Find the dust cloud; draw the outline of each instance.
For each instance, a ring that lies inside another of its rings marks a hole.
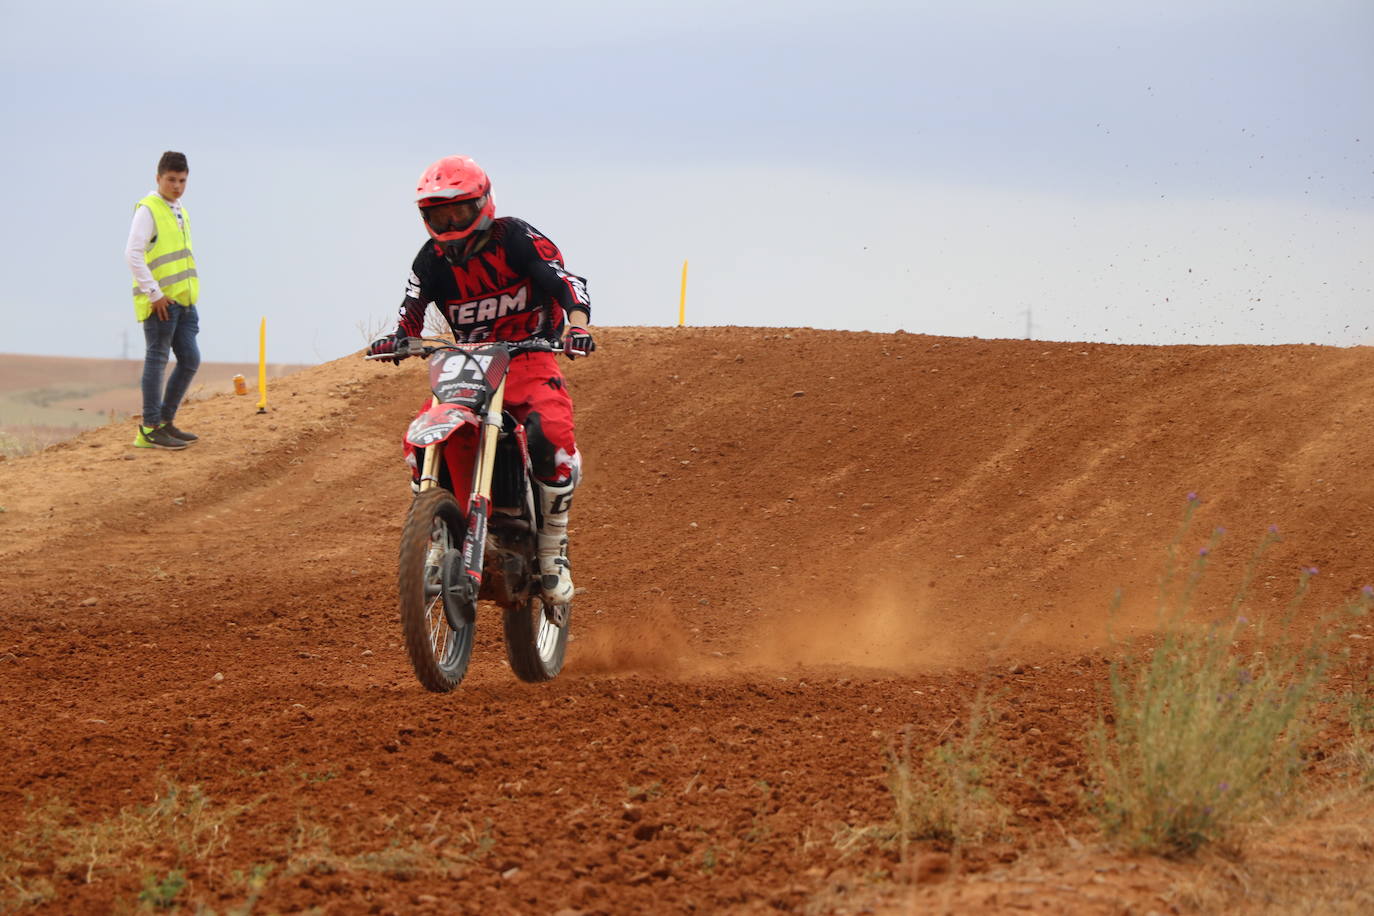
[[[577,639],[570,653],[570,675],[649,674],[687,680],[704,677],[750,677],[762,672],[794,671],[799,668],[840,669],[897,674],[950,668],[974,659],[984,662],[995,647],[984,637],[973,638],[921,600],[887,589],[843,597],[833,595],[809,600],[788,599],[784,604],[789,610],[766,612],[723,643],[704,644],[688,630],[667,601],[647,609],[644,616],[626,620],[613,628],[601,627]]]

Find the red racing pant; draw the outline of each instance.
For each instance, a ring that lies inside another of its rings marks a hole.
[[[507,375],[504,408],[525,426],[534,476],[540,482],[556,486],[575,484],[580,474],[580,458],[575,444],[572,400],[552,352],[528,352],[515,356]],[[404,441],[404,455],[417,481],[419,474],[415,447]],[[421,414],[432,404],[432,397],[420,409]]]

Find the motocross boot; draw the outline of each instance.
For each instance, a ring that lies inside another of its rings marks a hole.
[[[571,497],[575,484],[571,481],[563,485],[553,485],[537,482],[536,486],[541,502],[542,524],[537,536],[537,546],[541,591],[546,602],[555,605],[565,605],[571,603],[574,593],[570,564],[567,556],[568,548],[567,526]]]

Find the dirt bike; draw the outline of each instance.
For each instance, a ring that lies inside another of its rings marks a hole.
[[[406,338],[399,341],[395,357],[421,356],[428,360],[433,403],[407,428],[406,441],[416,448],[417,463],[422,459],[419,487],[402,530],[398,576],[400,615],[409,659],[422,686],[437,693],[454,690],[465,676],[471,655],[479,600],[491,600],[503,609],[505,646],[512,671],[523,681],[542,682],[556,677],[564,663],[572,605],[547,605],[541,593],[535,537],[542,522],[524,427],[503,409],[506,374],[515,355],[530,351],[561,352],[561,343],[542,339],[457,344],[443,339]]]

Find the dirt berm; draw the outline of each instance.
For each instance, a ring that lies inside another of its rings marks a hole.
[[[848,912],[887,906],[991,912],[1023,903],[1076,913],[1187,909],[1178,865],[1105,853],[1083,805],[1083,734],[1094,719],[1113,642],[1152,627],[1158,579],[1193,492],[1200,506],[1176,550],[1191,557],[1223,526],[1195,604],[1224,608],[1268,526],[1280,532],[1252,585],[1253,605],[1288,603],[1301,568],[1318,567],[1303,613],[1335,607],[1373,578],[1374,350],[1311,347],[1140,347],[752,328],[601,329],[595,356],[566,365],[586,468],[573,510],[574,637],[565,674],[547,686],[519,684],[504,663],[498,615],[483,616],[469,679],[450,696],[424,693],[407,667],[395,614],[395,555],[409,493],[398,438],[426,392],[418,360],[393,369],[351,356],[279,380],[263,416],[250,398],[221,395],[186,406],[177,422],[203,439],[179,454],[131,449],[132,424],[101,428],[42,453],[0,463],[0,811],[11,875],[41,913],[108,913],[167,895],[176,906],[262,912],[497,913]],[[995,693],[1007,835],[944,860],[939,845],[918,848],[920,884],[904,885],[897,850],[864,840],[865,828],[892,821],[885,752],[905,726],[918,749],[941,741],[983,687]],[[185,798],[204,793],[194,841],[117,844],[110,836],[173,787]],[[88,855],[45,853],[32,828],[44,819],[58,835],[104,824]],[[1329,868],[1371,866],[1366,852],[1322,848]]]

